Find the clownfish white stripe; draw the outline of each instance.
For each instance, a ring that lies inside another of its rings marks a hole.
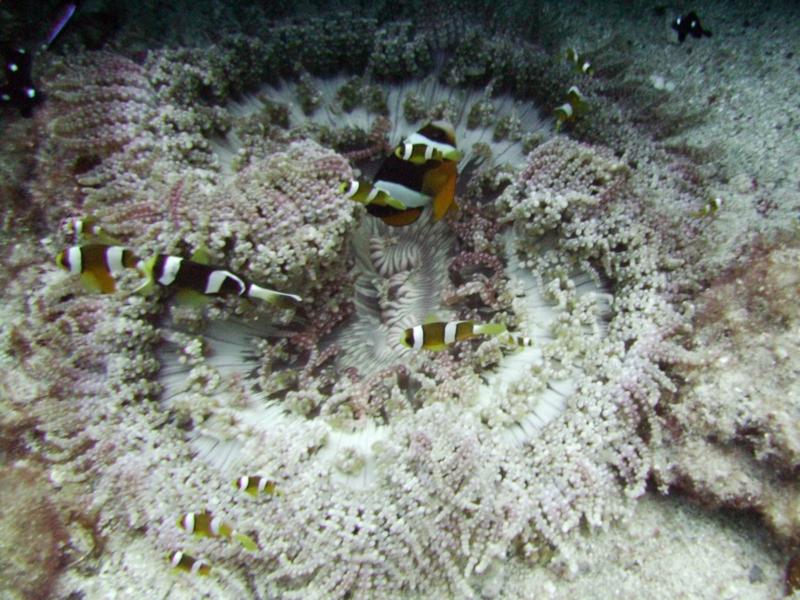
[[[424,339],[423,326],[419,325],[413,327],[413,349],[419,349],[423,347]]]
[[[238,295],[241,295],[246,291],[246,286],[240,278],[226,270],[214,270],[209,275],[206,283],[205,294],[214,294],[219,293],[227,278],[229,278],[236,282],[239,287]]]
[[[415,144],[421,144],[433,149],[439,150],[444,154],[452,151],[456,148],[451,144],[443,143],[432,140],[424,135],[420,134],[419,132],[415,132],[406,138],[406,144],[412,146]]]
[[[210,531],[213,536],[219,536],[221,527],[223,523],[220,517],[214,517],[211,519],[210,526]]]
[[[431,197],[411,189],[401,184],[383,180],[374,181],[374,187],[379,190],[400,201],[408,208],[414,208],[426,206],[431,202]]]
[[[183,527],[186,531],[190,533],[194,533],[195,529],[195,514],[190,512],[185,515],[183,522]]]
[[[239,490],[244,491],[246,490],[249,485],[249,477],[247,476],[243,476],[239,478],[238,482],[238,486]]]
[[[125,269],[123,261],[123,253],[125,248],[118,246],[112,246],[107,249],[106,257],[109,270],[112,275],[120,275]]]
[[[403,144],[403,148],[402,159],[408,161],[411,157],[413,153],[413,145],[407,142]]]
[[[80,246],[71,246],[67,251],[67,256],[68,262],[70,269],[69,269],[72,274],[80,274],[82,271],[82,252]]]
[[[374,187],[370,190],[370,191],[367,197],[367,203],[369,203],[373,202],[380,192],[380,190]]]
[[[177,568],[181,562],[183,558],[183,552],[181,551],[176,551],[173,555],[172,557],[171,564],[173,568]]]
[[[353,196],[358,192],[359,188],[359,182],[355,179],[350,181],[350,185],[345,194],[348,198]]]
[[[567,117],[571,117],[573,113],[573,108],[571,104],[569,103],[565,103],[557,108],[556,111],[560,110],[564,112],[566,116]]]
[[[444,331],[444,344],[450,344],[455,342],[456,338],[457,330],[458,326],[461,321],[453,321],[446,323]]]
[[[157,281],[162,285],[167,286],[174,282],[179,272],[181,263],[183,259],[179,257],[172,256],[168,256],[164,262],[161,274]]]
[[[262,477],[259,481],[257,488],[259,492],[259,493],[263,493],[267,485],[268,481],[266,477]]]
[[[192,565],[190,571],[193,574],[197,574],[201,571],[200,570],[207,566],[207,564],[202,560],[195,560]]]

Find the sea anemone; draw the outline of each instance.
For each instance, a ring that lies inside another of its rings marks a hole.
[[[38,266],[25,269],[18,282],[31,292],[5,328],[8,350],[21,357],[13,400],[42,421],[47,443],[70,453],[70,464],[93,479],[89,501],[106,532],[161,556],[185,547],[225,574],[204,589],[220,596],[339,598],[424,593],[443,588],[452,596],[479,597],[485,584],[500,587],[506,561],[569,564],[580,531],[603,529],[629,512],[631,499],[642,494],[663,432],[657,409],[663,393],[677,389],[666,368],[685,354],[670,338],[687,319],[673,305],[680,286],[669,278],[679,263],[669,213],[654,205],[652,181],[610,150],[555,136],[541,109],[549,61],[539,49],[467,26],[437,37],[426,27],[342,16],[274,26],[262,40],[234,34],[206,48],[153,51],[144,66],[110,53],[82,56],[55,71],[51,103],[36,117],[52,138],[40,147],[32,200],[43,207],[56,190],[70,190],[48,213],[48,228],[68,214],[92,211],[139,253],[210,251],[215,261],[260,283],[303,296],[301,308],[285,313],[235,299],[196,309],[179,306],[171,295],[89,297],[71,280]],[[451,120],[465,156],[459,170],[458,213],[436,223],[426,215],[409,227],[390,228],[338,193],[339,181],[370,172],[399,140],[433,118]],[[431,317],[501,323],[533,345],[521,349],[506,337],[477,337],[439,353],[415,352],[398,344],[402,331]],[[256,539],[260,548],[251,555],[230,543],[189,539],[173,525],[178,515],[200,508],[213,510]],[[279,494],[254,500],[231,487],[236,478],[257,473],[275,480]],[[74,166],[65,176],[48,162],[52,154]],[[159,590],[172,585],[159,574],[163,561],[148,576]],[[48,237],[43,245],[49,252],[65,241]]]

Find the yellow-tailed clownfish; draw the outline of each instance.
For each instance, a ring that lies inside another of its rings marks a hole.
[[[197,559],[181,551],[177,551],[169,556],[169,560],[173,569],[189,573],[195,575],[206,576],[210,574],[211,568],[208,563],[201,559]]]
[[[206,296],[237,295],[253,299],[257,298],[281,307],[290,308],[302,301],[301,296],[276,291],[259,286],[221,267],[209,265],[180,257],[158,254],[140,265],[140,269],[148,277],[149,282],[182,290],[189,290]]]
[[[237,489],[255,497],[261,494],[273,495],[280,494],[277,488],[277,483],[273,480],[257,475],[255,476],[242,476],[233,482],[233,486]]]
[[[404,150],[404,144],[421,145],[455,149],[455,133],[451,125],[444,121],[436,121],[426,125],[402,142],[395,151],[384,160],[373,180],[373,186],[404,204],[407,208],[401,211],[387,206],[367,205],[367,211],[392,226],[401,226],[410,224],[417,220],[425,206],[432,204],[434,220],[439,220],[454,206],[457,172],[457,163],[453,160],[430,160],[419,164],[398,157],[397,152]]]
[[[62,231],[74,239],[75,243],[89,243],[113,245],[120,245],[121,242],[109,234],[100,224],[97,218],[90,216],[81,217],[71,217],[64,222]]]
[[[224,538],[233,538],[249,551],[255,551],[259,548],[254,540],[246,535],[235,531],[232,526],[225,522],[219,517],[214,516],[208,510],[196,513],[192,512],[186,514],[178,519],[178,526],[182,529],[191,534],[199,537]]]
[[[593,67],[590,61],[583,56],[574,48],[568,47],[565,54],[566,60],[573,65],[576,71],[582,73],[589,75],[593,74]]]
[[[403,345],[411,349],[441,350],[455,342],[469,339],[478,335],[499,335],[507,332],[506,326],[498,323],[477,324],[469,320],[442,322],[430,322],[407,329],[403,332],[400,340]]]
[[[562,105],[556,108],[554,112],[556,119],[556,131],[559,131],[563,124],[574,119],[588,110],[588,104],[584,96],[576,86],[571,86],[567,92],[566,97],[566,102]]]
[[[697,218],[714,216],[722,205],[723,201],[721,197],[716,196],[710,198],[700,209],[691,213],[692,216]]]
[[[57,265],[73,274],[80,275],[83,282],[89,289],[103,293],[113,293],[116,289],[116,279],[126,269],[136,268],[139,261],[135,255],[129,249],[119,246],[100,244],[89,244],[78,246],[72,246],[60,252],[56,258]]]

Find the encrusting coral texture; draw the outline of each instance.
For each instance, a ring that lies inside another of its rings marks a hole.
[[[336,598],[442,594],[454,597],[503,597],[508,565],[545,566],[569,577],[577,548],[629,514],[651,478],[712,502],[762,510],[777,533],[797,536],[795,479],[771,480],[766,470],[776,463],[789,474],[797,461],[791,377],[784,377],[785,399],[742,388],[730,363],[745,364],[750,346],[762,363],[792,363],[796,252],[767,245],[697,296],[698,282],[720,256],[697,261],[708,228],[687,216],[697,205],[699,189],[659,160],[554,135],[533,102],[552,101],[549,84],[563,76],[539,50],[484,36],[469,27],[437,37],[422,27],[343,18],[276,25],[267,39],[230,35],[209,48],[161,50],[138,62],[109,51],[53,60],[46,67],[51,98],[35,116],[36,148],[27,195],[44,217],[38,225],[41,243],[7,247],[3,345],[3,432],[15,421],[36,423],[27,448],[57,464],[61,478],[76,480],[75,499],[109,549],[129,545],[130,551],[91,552],[59,582],[64,596],[91,589],[111,571],[127,585],[143,574],[161,596],[178,586],[187,596]],[[169,290],[137,295],[138,274],[123,276],[118,294],[90,295],[74,277],[51,268],[52,255],[74,241],[60,224],[68,216],[94,215],[108,232],[144,259],[158,252],[188,257],[199,251],[253,282],[304,298],[293,311],[232,297],[199,307],[182,305]],[[373,163],[426,121],[451,119],[465,154],[456,197],[461,209],[434,223],[427,212],[412,226],[391,228],[339,193],[340,182],[375,171]],[[402,331],[431,318],[505,324],[509,333],[459,342],[440,352],[418,352],[400,345]],[[174,525],[181,514],[208,509],[257,541],[258,549],[250,553],[231,540],[193,538]],[[748,447],[752,471],[720,488],[719,471],[702,478],[695,455],[710,448],[731,473]],[[213,576],[175,580],[164,557],[178,549],[209,562]],[[231,485],[238,477],[258,475],[274,480],[278,493],[249,497]],[[721,388],[738,395],[739,412],[723,411]],[[372,47],[353,34],[354,22],[368,31]],[[761,273],[768,289],[754,294]]]

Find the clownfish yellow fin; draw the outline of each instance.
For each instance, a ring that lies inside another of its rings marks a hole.
[[[211,263],[211,259],[210,254],[208,250],[205,246],[201,246],[196,249],[192,255],[191,254],[190,260],[199,264],[205,265],[209,265]]]
[[[80,275],[81,282],[89,291],[97,293],[113,293],[116,288],[115,282],[110,274],[98,273],[87,271]]]
[[[238,533],[234,533],[232,536],[235,540],[241,544],[244,549],[250,552],[256,552],[259,548],[256,542],[250,537],[244,534]]]
[[[175,299],[178,304],[194,308],[202,308],[211,302],[211,297],[191,289],[181,288],[175,294]]]
[[[430,313],[425,316],[423,320],[423,324],[426,324],[440,322],[444,322],[444,320],[440,316],[435,313]]]
[[[418,219],[422,212],[422,208],[415,208],[417,207],[405,210],[380,217],[383,222],[387,225],[395,227],[399,227],[409,225],[413,223]]]

